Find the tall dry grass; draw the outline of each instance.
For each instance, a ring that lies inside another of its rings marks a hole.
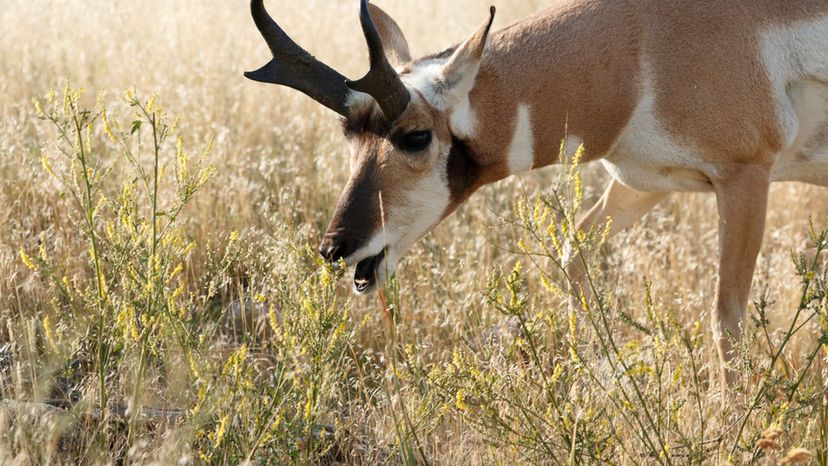
[[[708,332],[717,261],[716,203],[710,195],[674,195],[637,226],[604,245],[592,269],[603,299],[579,315],[570,315],[554,284],[565,280],[555,268],[555,244],[539,220],[571,221],[575,175],[552,168],[487,187],[419,244],[400,267],[389,313],[377,297],[352,298],[347,283],[317,263],[313,253],[346,177],[344,140],[333,117],[297,93],[245,81],[240,74],[269,58],[244,2],[69,2],[9,0],[0,12],[0,269],[0,461],[5,464],[151,462],[358,463],[511,464],[518,463],[701,464],[775,462],[796,446],[816,454],[814,461],[826,465],[825,361],[818,345],[825,332],[824,276],[817,265],[795,267],[790,251],[815,254],[807,222],[812,217],[816,230],[828,228],[826,191],[801,185],[776,185],[754,288],[759,305],[749,318],[742,387],[722,406],[713,346]],[[347,75],[358,76],[368,62],[352,1],[269,4],[270,9],[297,41]],[[381,2],[406,31],[415,53],[432,52],[463,39],[486,16],[487,1],[405,2]],[[499,3],[498,28],[543,6],[542,1]],[[582,167],[585,205],[595,201],[607,179],[600,167]],[[151,129],[163,130],[162,110],[149,104],[155,91],[171,125],[177,115],[176,133],[155,151]],[[64,110],[64,83],[87,90]],[[201,188],[182,192],[182,166]],[[72,130],[87,108],[91,132]],[[46,95],[56,88],[53,120]],[[40,97],[45,119],[38,118],[34,99]],[[177,149],[177,135],[188,158],[185,164]],[[135,87],[136,96],[124,99],[122,90]],[[111,127],[109,136],[100,114],[105,110]],[[545,254],[527,256],[518,245]],[[782,431],[766,440],[770,425]],[[213,141],[201,166],[200,153]],[[762,289],[773,303],[764,308]]]

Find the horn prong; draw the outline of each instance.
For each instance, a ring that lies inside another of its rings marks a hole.
[[[410,94],[394,68],[390,64],[386,56],[379,33],[370,15],[370,11],[368,7],[368,0],[361,0],[360,7],[360,21],[369,51],[370,71],[362,78],[355,81],[347,81],[346,85],[353,90],[371,95],[377,102],[386,118],[393,121],[400,117],[410,102]]]

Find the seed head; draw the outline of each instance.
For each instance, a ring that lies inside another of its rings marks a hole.
[[[765,438],[761,438],[756,442],[756,447],[763,450],[777,450],[781,449],[780,444],[776,440]]]
[[[784,459],[780,460],[780,464],[794,464],[805,463],[813,459],[813,454],[806,449],[802,448],[794,448],[788,452]]]
[[[764,431],[761,436],[764,439],[775,440],[784,432],[780,428],[775,426],[771,426]]]
[[[763,431],[760,438],[756,443],[756,447],[763,450],[777,450],[781,449],[778,439],[783,432],[780,428],[775,426],[772,426]]]

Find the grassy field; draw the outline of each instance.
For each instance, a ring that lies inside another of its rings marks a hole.
[[[710,195],[674,195],[636,227],[605,244],[589,262],[598,298],[576,314],[568,311],[556,248],[579,209],[582,182],[584,207],[596,201],[608,179],[600,166],[551,168],[488,187],[414,248],[383,296],[352,297],[349,280],[321,265],[314,253],[346,178],[344,139],[333,116],[297,93],[244,80],[240,74],[264,63],[269,53],[250,20],[247,2],[7,0],[0,9],[0,267],[0,464],[332,464],[774,464],[785,461],[828,465],[828,367],[822,345],[828,341],[825,257],[828,202],[826,191],[802,185],[778,185],[773,190],[768,228],[754,285],[755,306],[749,309],[739,385],[723,400],[718,383],[718,363],[709,331],[717,262],[716,200]],[[368,64],[355,1],[268,2],[272,13],[298,42],[348,76],[359,76]],[[490,1],[381,1],[406,31],[415,53],[430,53],[463,39],[485,17]],[[545,1],[499,2],[497,29],[543,6]],[[584,243],[602,243],[600,231],[581,237]]]

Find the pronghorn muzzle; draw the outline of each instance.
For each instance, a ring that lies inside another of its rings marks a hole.
[[[354,287],[357,292],[362,293],[367,291],[377,284],[377,279],[378,269],[384,258],[387,250],[383,249],[380,253],[362,260],[357,263],[354,275]],[[326,237],[319,249],[321,255],[328,263],[335,263],[348,257],[356,252],[355,243],[346,239],[330,238]]]
[[[378,177],[374,160],[366,160],[353,175],[341,196],[330,224],[319,249],[321,255],[329,264],[344,260],[348,265],[356,266],[354,285],[358,292],[365,292],[375,284],[377,267],[384,257],[384,244],[375,245],[370,243],[376,240],[381,229]]]

